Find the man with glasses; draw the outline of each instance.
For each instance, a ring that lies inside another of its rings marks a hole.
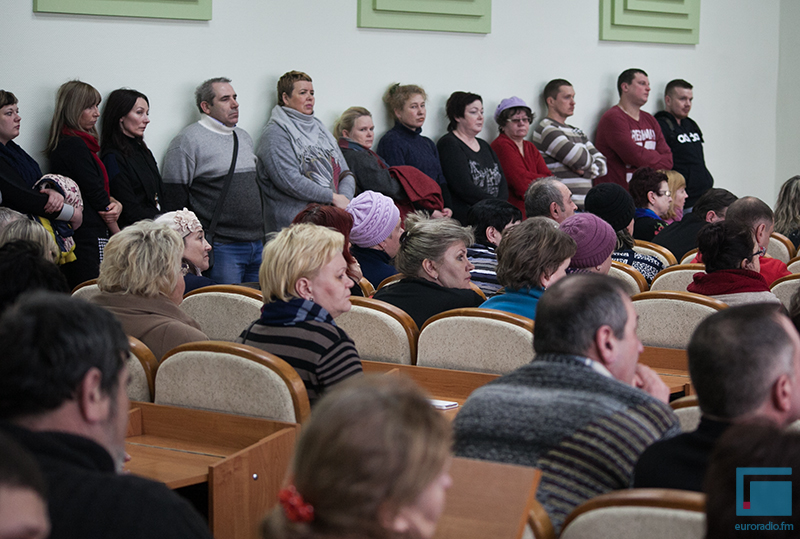
[[[575,102],[575,92],[571,84],[566,79],[554,79],[546,84],[543,93],[548,109],[548,114],[535,128],[532,139],[533,143],[541,153],[552,175],[557,177],[571,190],[573,202],[583,211],[585,197],[592,185],[592,179],[603,176],[607,173],[607,164],[606,157],[596,149],[582,130],[566,123],[566,119],[574,114]]]
[[[641,167],[650,167],[654,169],[672,169],[673,163],[672,153],[655,118],[640,108],[647,103],[650,90],[649,78],[643,70],[634,68],[623,71],[618,78],[617,87],[620,98],[619,103],[607,111],[601,118],[597,128],[596,143],[597,149],[606,156],[608,163],[608,172],[606,176],[594,179],[593,183],[613,182],[627,188],[634,171]]]

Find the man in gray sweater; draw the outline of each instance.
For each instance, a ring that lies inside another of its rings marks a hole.
[[[251,137],[247,132],[236,126],[239,118],[237,96],[228,78],[214,78],[206,81],[197,88],[195,94],[197,106],[202,114],[199,121],[185,128],[172,141],[168,149],[163,168],[164,206],[167,211],[189,208],[196,214],[208,235],[217,204],[222,204],[217,226],[209,240],[213,247],[214,265],[207,272],[208,277],[220,284],[227,284],[258,281],[263,235],[263,220],[259,189],[256,180],[256,158]],[[233,158],[234,138],[239,140],[235,167],[228,191],[223,201],[222,194]]]
[[[536,467],[543,473],[536,497],[547,511],[557,532],[568,514],[578,505],[599,494],[630,486],[634,464],[645,448],[656,441],[679,433],[678,420],[668,405],[669,389],[651,369],[636,362],[643,347],[636,334],[637,315],[628,296],[614,278],[595,274],[575,274],[560,280],[544,293],[537,306],[534,340],[535,359],[530,363],[476,390],[468,399],[455,420],[455,451],[458,456]]]

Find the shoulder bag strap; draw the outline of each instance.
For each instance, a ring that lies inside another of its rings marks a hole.
[[[234,142],[232,159],[229,170],[225,178],[223,187],[213,215],[212,220],[208,229],[206,232],[206,236],[210,237],[212,246],[213,246],[213,240],[220,215],[222,211],[223,205],[230,187],[235,168],[238,152],[238,138],[236,133],[234,130],[233,135]]]

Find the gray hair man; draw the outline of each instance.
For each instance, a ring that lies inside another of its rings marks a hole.
[[[559,224],[575,213],[577,207],[572,198],[572,194],[569,188],[555,177],[548,177],[532,182],[526,191],[524,199],[526,218],[541,216],[551,218]]]

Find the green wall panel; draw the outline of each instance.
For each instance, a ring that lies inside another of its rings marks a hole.
[[[479,33],[485,34],[491,32],[491,0],[358,0],[358,27],[392,29]]]
[[[626,41],[683,44],[698,44],[699,37],[700,0],[600,0],[600,39],[611,41]]]
[[[41,12],[75,14],[133,17],[180,19],[195,20],[212,20],[212,0],[33,0],[33,12]]]

